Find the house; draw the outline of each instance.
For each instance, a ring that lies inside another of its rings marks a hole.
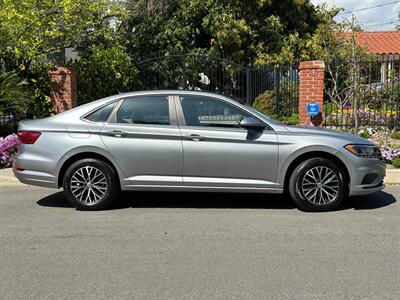
[[[375,71],[370,73],[372,77],[370,82],[381,82],[383,83],[388,81],[388,75],[393,71],[395,71],[397,75],[400,74],[400,31],[395,30],[393,31],[385,31],[363,32],[355,32],[355,41],[358,46],[365,47],[368,53],[377,55],[376,64],[370,67]],[[351,39],[352,33],[347,33],[343,36],[347,39]]]

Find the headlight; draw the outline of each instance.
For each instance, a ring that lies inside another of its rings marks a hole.
[[[356,155],[360,157],[373,158],[381,158],[381,153],[379,147],[372,145],[353,144],[349,144],[344,147],[346,149]]]

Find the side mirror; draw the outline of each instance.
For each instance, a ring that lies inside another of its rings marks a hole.
[[[264,130],[265,129],[265,125],[264,125],[257,120],[251,117],[248,117],[241,120],[240,125],[241,127],[247,130],[260,131]]]

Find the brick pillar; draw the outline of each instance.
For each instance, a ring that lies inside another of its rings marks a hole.
[[[300,63],[300,68],[299,101],[299,115],[300,123],[304,125],[308,125],[321,126],[323,119],[323,107],[324,85],[324,81],[325,63],[322,61],[305,61]],[[320,113],[315,117],[310,117],[307,113],[307,104],[312,101],[316,102],[320,108]]]
[[[48,71],[52,81],[52,87],[50,93],[50,97],[53,103],[56,112],[60,113],[75,107],[77,106],[77,100],[76,77],[76,72],[72,68],[66,67],[55,67]]]

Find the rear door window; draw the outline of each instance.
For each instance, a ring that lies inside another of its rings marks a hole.
[[[167,96],[145,96],[124,100],[116,115],[116,123],[135,124],[145,124],[166,125],[170,125],[170,120],[168,98]]]

